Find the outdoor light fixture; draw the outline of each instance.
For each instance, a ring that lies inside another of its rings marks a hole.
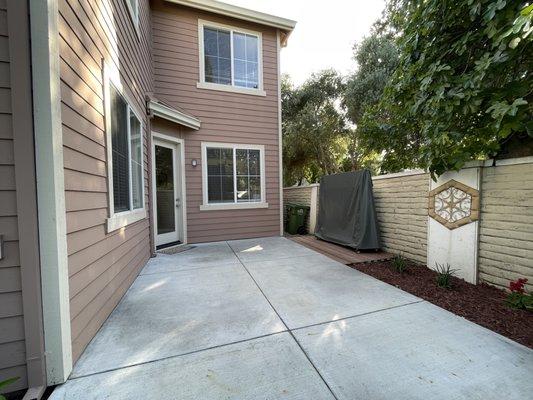
[[[192,159],[191,164],[194,168],[195,167],[197,166],[197,161],[196,159]]]

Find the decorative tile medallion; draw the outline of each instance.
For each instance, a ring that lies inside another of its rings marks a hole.
[[[451,180],[429,192],[429,216],[437,221],[451,230],[475,221],[479,219],[479,191],[455,180]]]

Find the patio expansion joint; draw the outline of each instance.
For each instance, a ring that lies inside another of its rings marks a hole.
[[[290,329],[287,330],[291,331],[295,331],[328,324],[346,320],[353,319],[360,317],[369,315],[383,312],[389,310],[400,308],[420,303],[426,302],[426,300],[421,299],[403,304],[393,306],[371,311],[359,314],[349,316],[327,321],[312,324]]]
[[[238,266],[240,262],[232,262],[234,263],[227,262],[229,263],[224,263],[204,266],[202,267],[187,267],[182,269],[157,272],[140,273],[138,276],[160,275],[173,274],[184,272],[187,272],[197,270],[202,270],[211,268],[215,268],[229,266]]]
[[[287,329],[283,330],[236,341],[226,343],[205,348],[195,350],[183,353],[176,354],[156,359],[143,362],[135,363],[118,367],[81,375],[77,376],[72,376],[67,379],[70,381],[75,380],[107,373],[130,368],[145,365],[147,365],[167,360],[186,356],[201,353],[207,351],[225,347],[233,345],[238,344],[249,342],[255,340],[277,335],[283,333],[290,331]]]
[[[228,245],[238,259],[244,269],[250,277],[272,309],[276,314],[294,341],[300,349],[308,361],[320,378],[331,394],[335,400],[339,400],[337,396],[311,359],[309,355],[297,339],[293,333],[283,319],[279,313],[275,308],[260,286],[254,278],[244,263],[239,257],[233,248],[228,244]]]

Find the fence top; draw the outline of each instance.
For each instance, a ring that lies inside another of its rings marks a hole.
[[[313,183],[315,184],[311,184],[298,186],[284,187],[283,190],[300,189],[307,188],[318,187],[321,185],[318,183]]]
[[[473,160],[466,163],[463,169],[468,168],[484,167],[503,166],[523,164],[533,164],[533,156],[529,156],[525,157],[513,158],[497,160],[492,159],[482,160]],[[393,178],[425,174],[428,172],[422,169],[412,169],[414,170],[402,171],[402,172],[373,176],[372,179],[375,180],[389,179]],[[284,187],[283,190],[299,189],[319,187],[320,183],[316,183],[300,186]]]

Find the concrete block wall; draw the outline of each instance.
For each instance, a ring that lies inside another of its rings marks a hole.
[[[427,220],[428,210],[429,174],[422,171],[414,171],[406,173],[392,174],[373,177],[373,190],[377,214],[380,227],[382,246],[383,250],[397,254],[401,254],[407,258],[423,263],[427,263]]]
[[[508,286],[509,281],[523,277],[528,279],[527,290],[533,293],[533,157],[523,159],[524,163],[511,165],[505,165],[505,159],[491,167],[484,167],[482,171],[480,227],[479,244],[478,275],[480,280],[496,286],[504,288]]]

